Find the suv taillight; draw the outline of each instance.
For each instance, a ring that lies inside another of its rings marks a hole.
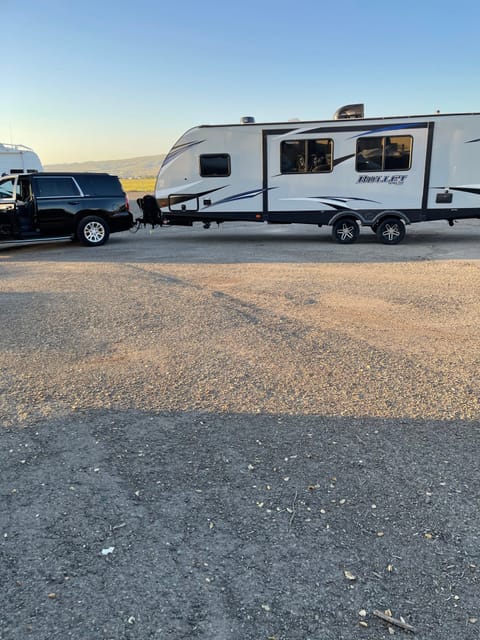
[[[126,209],[128,212],[130,208],[128,195],[126,193],[125,196],[125,203]]]

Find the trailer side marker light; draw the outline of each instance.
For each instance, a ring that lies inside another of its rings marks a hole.
[[[262,214],[256,214],[256,219],[262,219]]]

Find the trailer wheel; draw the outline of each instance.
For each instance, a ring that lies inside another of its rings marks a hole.
[[[338,243],[345,244],[349,244],[353,243],[358,239],[360,231],[357,221],[353,218],[341,218],[334,223],[332,229],[332,236]]]
[[[383,220],[378,224],[376,232],[377,238],[379,241],[385,244],[398,244],[404,239],[406,231],[405,225],[401,219],[391,217]]]
[[[77,230],[77,236],[81,243],[88,246],[99,246],[104,244],[107,242],[110,233],[108,225],[106,221],[100,217],[96,216],[87,216],[80,221]]]

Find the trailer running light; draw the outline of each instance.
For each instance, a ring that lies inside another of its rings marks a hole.
[[[256,219],[262,219],[262,214],[256,214]]]

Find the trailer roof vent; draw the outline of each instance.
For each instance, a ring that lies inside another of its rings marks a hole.
[[[333,117],[335,120],[346,119],[353,119],[364,118],[364,104],[351,104],[340,107],[335,113]]]
[[[243,116],[242,118],[241,116],[240,123],[243,124],[254,124],[255,122],[255,118],[251,116]]]

